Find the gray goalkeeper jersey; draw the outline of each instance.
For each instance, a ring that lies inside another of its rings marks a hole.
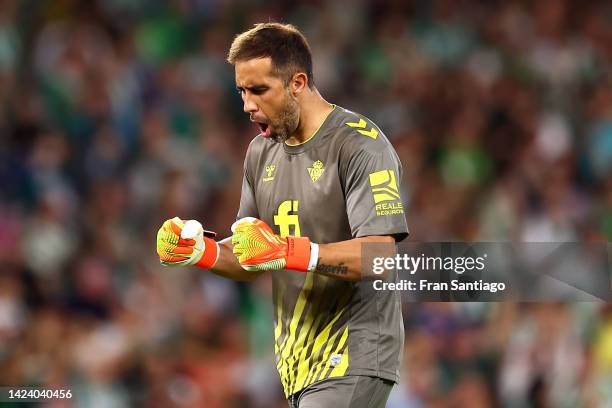
[[[313,137],[304,143],[294,146],[276,143],[258,136],[250,143],[245,160],[245,170],[238,218],[250,216],[262,219],[279,235],[307,236],[315,243],[331,243],[369,235],[392,235],[398,240],[404,239],[408,232],[400,195],[401,164],[394,149],[378,127],[364,117],[336,105]],[[287,397],[322,379],[347,375],[367,375],[397,381],[404,335],[399,294],[387,291],[374,293],[371,282],[347,282],[318,274],[283,270],[273,272],[273,288],[276,364]]]

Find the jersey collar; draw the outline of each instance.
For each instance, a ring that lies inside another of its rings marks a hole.
[[[326,125],[327,125],[338,110],[336,105],[332,103],[332,109],[325,118],[317,130],[313,134],[313,135],[303,142],[298,144],[292,145],[287,144],[286,142],[282,143],[284,149],[287,153],[294,154],[300,153],[305,151],[315,146],[322,139],[321,134],[325,132]]]

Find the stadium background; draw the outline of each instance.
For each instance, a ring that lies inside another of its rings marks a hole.
[[[273,363],[269,276],[247,285],[224,280],[202,271],[161,269],[155,253],[155,233],[163,220],[175,215],[199,220],[225,237],[237,211],[244,151],[256,131],[248,122],[233,82],[233,69],[223,61],[233,35],[260,21],[293,22],[307,34],[314,52],[316,84],[328,100],[366,115],[379,124],[397,149],[404,166],[403,188],[412,240],[610,241],[612,235],[612,82],[609,75],[612,50],[612,4],[604,1],[574,2],[561,0],[468,2],[464,1],[285,1],[272,5],[262,1],[185,0],[168,2],[137,0],[77,1],[0,0],[0,384],[71,388],[82,396],[70,403],[46,406],[125,407],[285,407]],[[388,407],[612,407],[612,307],[608,304],[466,304],[405,304],[406,343],[402,383],[392,394]]]

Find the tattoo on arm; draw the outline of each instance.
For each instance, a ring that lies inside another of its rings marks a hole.
[[[318,263],[317,268],[316,266],[315,272],[321,273],[325,273],[341,275],[346,275],[348,272],[348,268],[342,261],[341,263],[332,265],[330,264],[326,264]],[[319,258],[319,262],[322,260]]]

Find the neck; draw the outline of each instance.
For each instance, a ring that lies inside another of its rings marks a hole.
[[[304,96],[300,104],[300,115],[298,127],[288,140],[285,143],[292,145],[302,143],[312,137],[316,131],[321,125],[325,119],[334,107],[322,97],[316,88]]]

